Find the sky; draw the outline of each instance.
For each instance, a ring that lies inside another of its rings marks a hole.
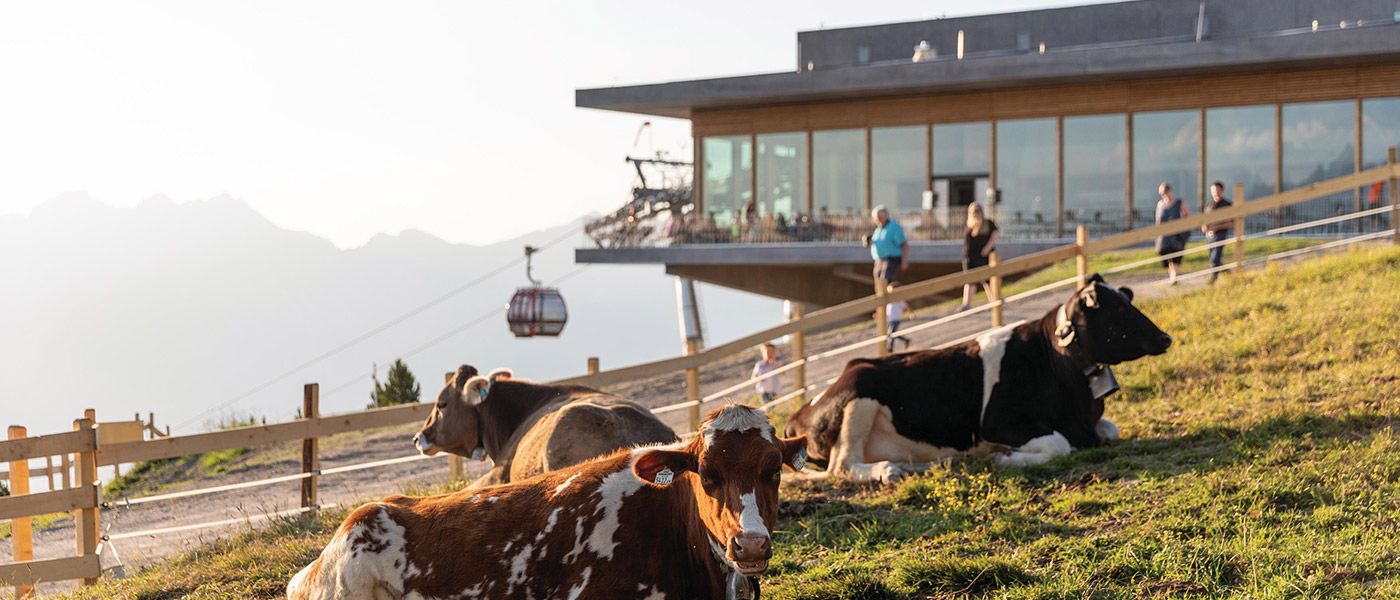
[[[621,205],[627,198],[632,174],[621,158],[628,153],[661,149],[689,157],[689,122],[574,108],[574,89],[794,69],[797,30],[1089,3],[1082,1],[986,0],[977,3],[810,0],[799,2],[282,2],[12,2],[0,4],[0,121],[0,215],[25,213],[61,193],[82,192],[113,206],[134,206],[157,194],[181,202],[227,194],[242,199],[279,226],[315,233],[346,249],[361,245],[377,233],[419,229],[456,243],[487,244]],[[654,124],[634,151],[633,140],[647,119]]]

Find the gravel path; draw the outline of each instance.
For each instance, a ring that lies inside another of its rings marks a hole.
[[[113,535],[238,518],[238,523],[213,528],[162,533],[118,540],[113,543],[128,572],[168,556],[188,551],[215,539],[258,527],[263,517],[298,507],[300,482],[295,481],[207,495],[103,510],[100,519],[105,534]],[[320,480],[321,503],[352,503],[404,490],[408,486],[431,485],[445,480],[448,461],[438,458],[326,476]],[[413,455],[410,439],[415,424],[324,440],[321,452],[322,469]],[[299,473],[300,444],[284,444],[246,456],[225,473],[164,490],[194,489]],[[612,390],[652,408],[684,401],[686,397],[683,373],[621,384]],[[912,348],[926,348],[973,334],[990,326],[990,313],[983,313],[910,335]],[[702,395],[713,393],[748,378],[754,356],[743,354],[721,361],[700,371]],[[73,556],[74,536],[70,520],[35,534],[36,559]],[[872,325],[853,325],[808,337],[809,355],[873,337]],[[1068,297],[1067,287],[1006,307],[1005,322],[1040,317]],[[1204,285],[1203,278],[1190,279],[1171,289],[1163,285],[1160,277],[1119,277],[1111,283],[1133,287],[1139,298],[1151,298]],[[808,382],[818,382],[836,376],[849,358],[874,355],[874,346],[867,346],[808,366]],[[686,428],[686,411],[663,414],[663,420],[679,430]],[[53,593],[72,588],[72,581],[40,585],[40,593]],[[486,463],[467,461],[468,478],[486,471]],[[754,400],[752,389],[732,394],[734,400]],[[10,561],[10,544],[0,544],[0,562]],[[948,314],[922,309],[918,315],[927,320]],[[103,552],[104,567],[118,564],[108,549]],[[528,368],[513,364],[521,376],[529,376]],[[791,378],[783,377],[784,388],[791,389]],[[0,597],[9,597],[10,589],[0,590]],[[923,321],[906,323],[909,328]]]

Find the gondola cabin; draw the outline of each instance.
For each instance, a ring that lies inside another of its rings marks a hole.
[[[562,295],[557,288],[545,287],[532,276],[532,255],[540,249],[526,245],[525,254],[527,265],[527,279],[531,282],[531,286],[517,288],[507,307],[507,322],[512,333],[516,338],[537,337],[555,337],[560,335],[567,321],[567,307]]]

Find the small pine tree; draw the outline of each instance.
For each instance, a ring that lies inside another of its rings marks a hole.
[[[368,408],[391,406],[402,404],[416,403],[420,401],[420,387],[413,375],[402,360],[396,359],[389,369],[387,380],[382,384],[376,383]]]

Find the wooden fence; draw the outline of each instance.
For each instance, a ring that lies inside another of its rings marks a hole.
[[[434,404],[420,403],[326,416],[319,415],[319,386],[308,383],[303,390],[302,419],[285,423],[250,426],[198,434],[112,442],[103,439],[91,412],[75,422],[73,432],[31,437],[21,428],[11,428],[11,440],[0,442],[0,463],[8,462],[13,496],[0,499],[0,520],[11,519],[15,561],[0,566],[0,585],[14,585],[19,596],[31,594],[35,582],[76,579],[92,584],[100,575],[97,467],[178,457],[220,450],[302,441],[301,473],[262,480],[135,499],[127,503],[157,501],[300,479],[302,510],[318,507],[317,481],[324,474],[405,462],[418,456],[323,470],[319,465],[319,439],[324,436],[416,422],[425,419]],[[798,390],[771,404],[789,400],[806,391],[805,363],[871,344],[885,351],[884,329],[876,338],[808,357],[804,335],[871,313],[892,301],[926,298],[961,288],[965,284],[992,281],[992,298],[987,309],[994,325],[1002,324],[1000,282],[1006,276],[1023,273],[1072,258],[1076,260],[1078,282],[1086,281],[1088,258],[1093,254],[1136,245],[1154,238],[1226,220],[1235,222],[1235,265],[1243,265],[1244,217],[1382,181],[1389,181],[1392,238],[1400,242],[1400,192],[1397,188],[1400,170],[1393,147],[1387,165],[1245,203],[1241,186],[1237,186],[1234,207],[1090,241],[1081,228],[1076,243],[909,285],[894,290],[878,289],[874,295],[803,315],[799,310],[789,322],[705,350],[690,346],[684,356],[602,372],[591,362],[588,374],[556,381],[598,387],[685,371],[687,401],[653,410],[658,413],[688,408],[691,430],[698,426],[700,405],[723,394],[700,397],[699,368],[781,336],[792,335],[794,360],[783,372],[793,372]],[[75,512],[76,556],[32,561],[31,516],[69,511]],[[50,466],[36,471],[53,476],[53,457],[75,457],[77,485],[41,493],[28,493],[30,459],[47,458]],[[449,467],[454,475],[461,476],[461,460],[453,460]]]

